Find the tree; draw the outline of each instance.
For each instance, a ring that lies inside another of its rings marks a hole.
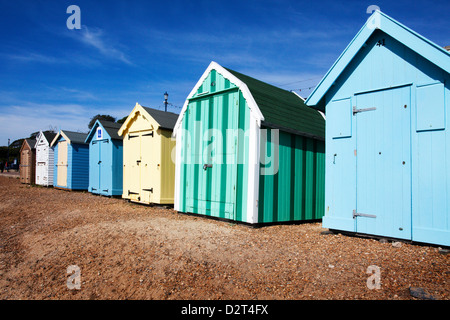
[[[123,124],[126,120],[128,117],[129,116],[126,116],[122,118],[118,120],[117,119],[117,123]]]
[[[91,119],[88,125],[88,128],[91,130],[97,119],[100,120],[102,120],[114,122],[116,121],[116,118],[109,115],[102,115],[98,114],[91,118]]]

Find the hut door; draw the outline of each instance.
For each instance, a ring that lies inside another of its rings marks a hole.
[[[68,164],[67,160],[68,152],[68,145],[67,141],[60,141],[58,144],[58,149],[57,178],[57,182],[58,186],[65,187],[67,187],[67,172]]]
[[[356,148],[355,153],[357,166],[356,171],[356,201],[357,201],[353,216],[356,221],[356,231],[360,233],[407,239],[411,239],[411,183],[410,142],[410,87],[405,86],[396,88],[364,93],[356,95],[356,105],[353,110],[353,116],[356,121]]]
[[[44,145],[38,145],[36,148],[36,184],[43,184],[47,182],[46,165],[46,155],[48,155],[48,150],[46,146]]]
[[[91,188],[92,193],[99,193],[100,191],[101,172],[100,168],[101,164],[101,143],[98,141],[92,141],[92,143],[90,146],[91,150],[90,151],[90,169],[91,171],[89,176]]]
[[[108,177],[109,179],[108,170],[109,164],[108,160],[109,158],[107,154],[108,149],[106,144],[110,141],[107,140],[97,140],[93,141],[90,147],[91,148],[90,153],[92,156],[90,166],[91,170],[90,177],[92,192],[97,193],[108,193]]]
[[[203,99],[190,104],[191,120],[190,124],[193,128],[192,145],[189,151],[193,162],[190,172],[191,178],[187,183],[194,183],[187,200],[188,209],[194,212],[230,219],[235,219],[237,159],[237,144],[238,110],[238,92],[228,92]]]
[[[140,140],[141,160],[139,164],[140,168],[140,183],[141,187],[140,191],[141,197],[141,202],[149,203],[153,201],[152,194],[157,192],[156,188],[160,187],[160,184],[155,182],[159,181],[158,176],[157,165],[160,161],[160,154],[155,143],[156,139],[154,130],[148,130],[140,132]]]
[[[30,181],[29,177],[30,175],[30,167],[29,163],[30,151],[28,150],[23,150],[21,156],[21,162],[22,162],[20,166],[20,177],[21,183],[29,183]]]
[[[127,178],[129,179],[129,190],[130,200],[147,203],[153,202],[152,196],[156,189],[155,181],[158,181],[156,164],[157,165],[159,157],[155,144],[154,130],[147,130],[143,131],[129,133],[129,143],[130,149],[133,155],[130,158],[130,174]]]
[[[132,132],[127,135],[129,140],[128,143],[129,151],[127,156],[128,158],[128,163],[125,165],[128,167],[127,171],[128,189],[128,193],[131,201],[140,201],[141,177],[140,165],[141,159],[141,151],[140,132]]]
[[[99,141],[99,148],[100,146],[99,153],[99,191],[104,194],[108,194],[112,190],[108,190],[112,187],[111,167],[112,169],[111,157],[109,154],[110,149],[108,145],[110,142],[110,140],[107,139]]]

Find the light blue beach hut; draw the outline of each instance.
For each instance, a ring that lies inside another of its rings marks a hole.
[[[54,177],[53,184],[55,188],[71,190],[87,190],[89,182],[89,145],[85,141],[88,134],[69,131],[61,129],[52,141],[51,146],[54,150]]]
[[[123,183],[123,138],[117,134],[122,124],[101,120],[97,120],[86,138],[85,142],[89,144],[89,184],[88,191],[92,193],[108,196],[118,196],[122,195]]]
[[[380,11],[375,11],[330,69],[306,101],[307,105],[315,107],[326,112],[326,158],[325,213],[322,224],[325,228],[447,246],[450,245],[450,155],[450,114],[447,109],[450,104],[450,54],[446,50],[408,28]]]

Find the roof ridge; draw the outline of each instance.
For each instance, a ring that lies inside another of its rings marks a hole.
[[[287,93],[294,94],[292,91],[284,89],[269,83],[263,81],[237,71],[224,67],[227,70],[232,73],[237,77],[239,78],[239,75],[246,77],[265,85],[270,86],[276,89],[281,90]],[[241,80],[245,83],[245,82],[242,78]]]

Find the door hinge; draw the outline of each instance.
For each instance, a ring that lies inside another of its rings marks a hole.
[[[376,215],[370,214],[361,213],[357,213],[356,210],[353,210],[353,219],[359,216],[360,217],[376,218]]]
[[[353,115],[357,114],[355,113],[370,111],[376,110],[376,107],[366,108],[361,109],[357,109],[356,106],[353,106]]]
[[[149,188],[151,189],[142,189],[142,191],[148,191],[152,193],[153,193],[153,188]]]

